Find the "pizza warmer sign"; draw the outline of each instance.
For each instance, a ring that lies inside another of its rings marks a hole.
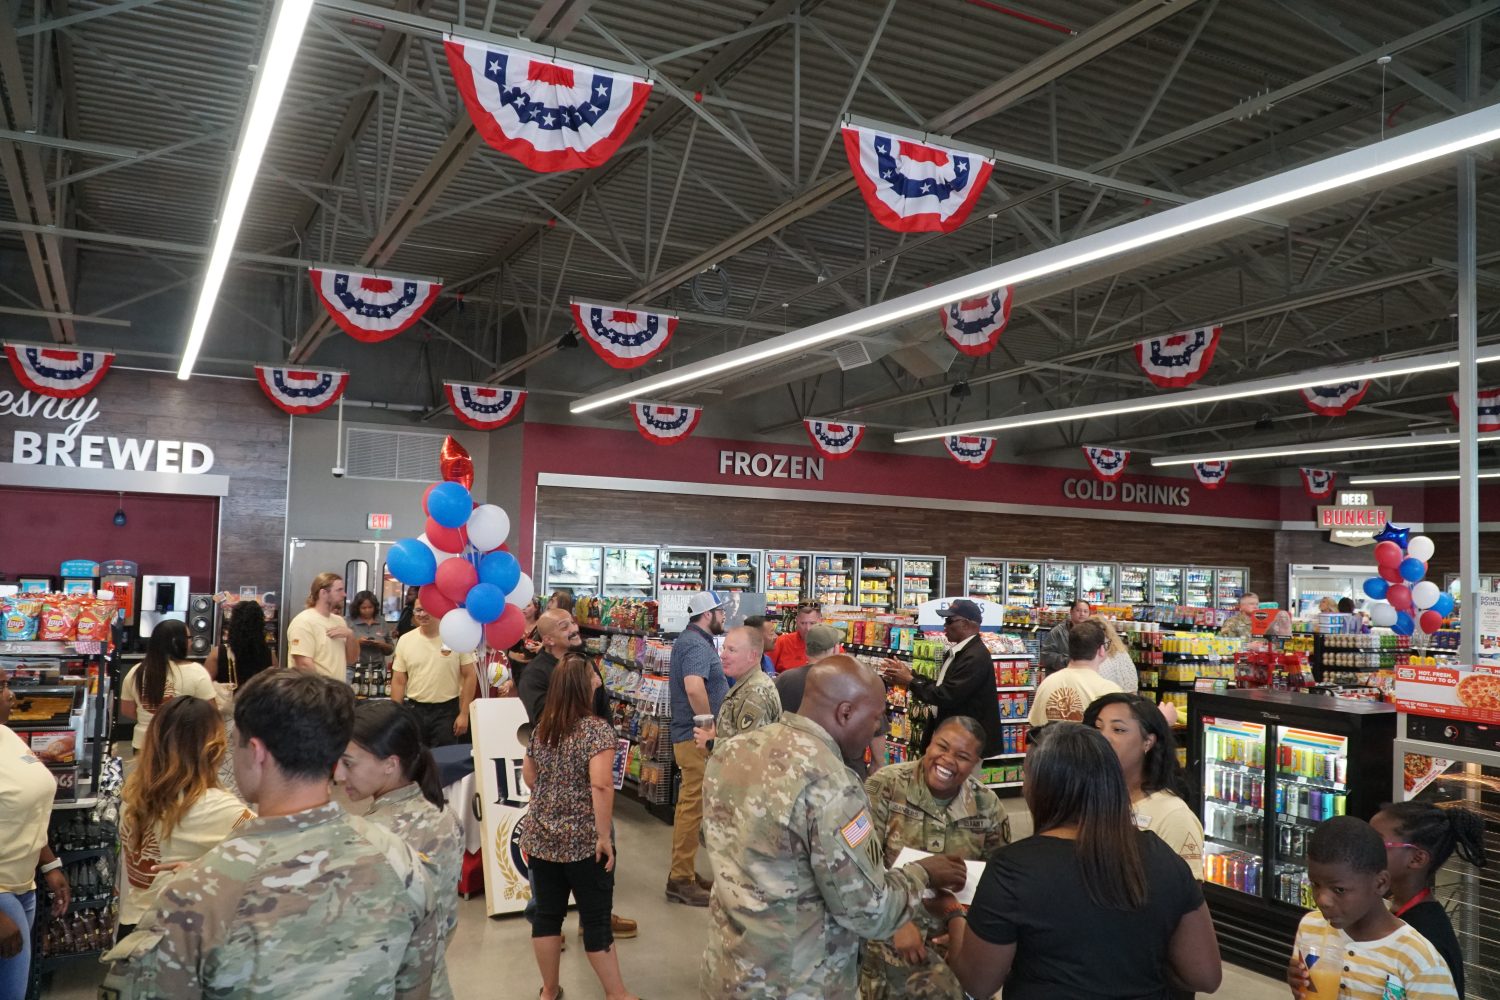
[[[1405,666],[1397,668],[1394,700],[1399,709],[1412,714],[1457,719],[1491,724],[1500,723],[1500,674],[1492,672],[1495,668],[1482,665],[1472,668],[1425,666]]]

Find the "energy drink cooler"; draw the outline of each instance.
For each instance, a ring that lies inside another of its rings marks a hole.
[[[1190,767],[1204,833],[1204,889],[1225,959],[1274,977],[1283,976],[1297,925],[1312,903],[1307,885],[1306,854],[1311,831],[1324,819],[1346,814],[1368,819],[1389,799],[1396,714],[1392,705],[1265,689],[1194,694],[1190,695]]]

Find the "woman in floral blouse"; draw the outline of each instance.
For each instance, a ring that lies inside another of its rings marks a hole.
[[[582,654],[567,654],[553,671],[543,709],[533,733],[524,764],[524,778],[532,793],[528,811],[522,822],[521,847],[530,859],[536,894],[536,913],[532,928],[533,948],[542,977],[541,1000],[559,1000],[563,992],[559,985],[561,931],[570,891],[577,903],[585,950],[608,1000],[636,1000],[624,987],[611,930],[615,851],[610,830],[614,792],[612,769],[617,739],[610,725],[592,713],[593,698],[600,677]]]

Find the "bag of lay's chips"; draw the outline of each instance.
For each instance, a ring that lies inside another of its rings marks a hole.
[[[0,622],[3,622],[3,636],[5,641],[31,641],[36,638],[38,622],[36,616],[35,602],[28,599],[12,598],[0,602]]]
[[[76,612],[73,604],[59,600],[44,604],[41,611],[38,633],[38,637],[43,641],[56,641],[65,642],[72,641],[76,635]]]

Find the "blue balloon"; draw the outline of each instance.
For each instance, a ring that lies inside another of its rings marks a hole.
[[[1391,627],[1393,632],[1398,635],[1409,636],[1415,631],[1415,622],[1411,616],[1404,611],[1398,611],[1395,622]]]
[[[1432,608],[1445,618],[1449,617],[1455,611],[1456,603],[1451,593],[1445,592],[1441,593]]]
[[[473,509],[473,502],[470,492],[461,484],[454,482],[445,482],[437,485],[428,496],[427,503],[428,514],[441,526],[451,528],[458,528],[466,523]]]
[[[1416,583],[1422,580],[1426,572],[1426,564],[1421,560],[1414,557],[1409,557],[1402,560],[1398,568],[1401,577],[1409,583]]]
[[[485,555],[478,566],[480,580],[496,587],[503,596],[509,594],[518,584],[521,574],[520,564],[511,553],[503,551],[495,551]]]
[[[393,546],[387,556],[386,567],[395,578],[407,586],[424,586],[434,581],[436,570],[436,558],[432,550],[420,540],[415,538],[400,539]]]
[[[1389,583],[1381,577],[1376,576],[1367,579],[1363,584],[1363,591],[1369,597],[1375,600],[1384,600],[1389,588]]]
[[[482,624],[487,624],[499,618],[505,609],[505,593],[491,583],[480,582],[468,591],[464,604],[465,610],[477,621]]]

